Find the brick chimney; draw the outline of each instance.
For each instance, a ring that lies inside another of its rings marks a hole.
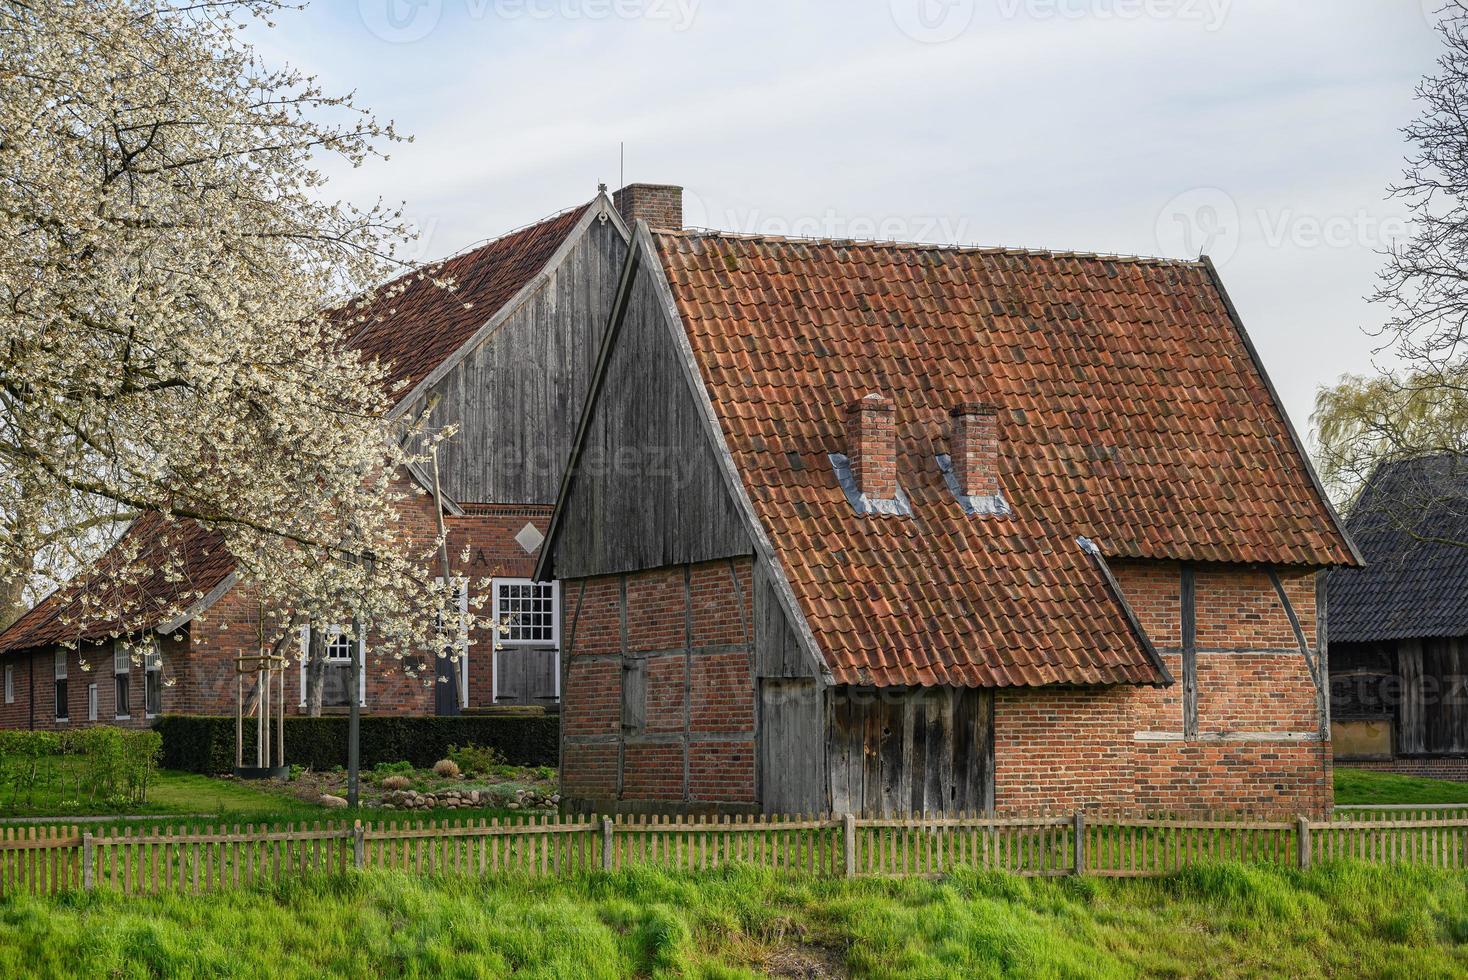
[[[890,500],[896,498],[896,455],[894,409],[892,400],[875,392],[847,405],[847,447],[852,473],[860,493],[871,499]]]
[[[640,219],[645,220],[652,229],[683,229],[683,187],[672,185],[636,183],[625,186],[613,193],[613,204],[626,223],[630,226]]]
[[[968,497],[993,497],[1000,493],[999,437],[996,407],[982,403],[965,403],[955,406],[950,413],[952,419],[951,454],[953,471],[958,483],[958,493]]]

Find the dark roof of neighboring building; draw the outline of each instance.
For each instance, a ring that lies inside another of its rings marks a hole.
[[[1333,570],[1327,581],[1328,636],[1331,642],[1371,642],[1414,638],[1468,636],[1468,458],[1446,455],[1384,463],[1372,476],[1348,518],[1348,529],[1367,559],[1367,568]]]
[[[1092,538],[1107,557],[1323,567],[1350,564],[1354,557],[1219,285],[1206,263],[998,250],[784,239],[683,232],[654,234],[656,247],[734,465],[836,683],[994,686],[1157,681],[1158,669],[1077,538]],[[859,518],[839,486],[827,453],[845,451],[844,406],[867,392],[884,393],[896,403],[899,482],[911,501],[912,517]],[[972,401],[1000,406],[1002,488],[1015,513],[1009,518],[967,518],[944,484],[934,456],[948,451],[949,409]]]
[[[416,272],[381,287],[375,306],[382,309],[352,310],[369,318],[351,339],[351,346],[389,365],[389,382],[404,395],[464,345],[502,307],[540,273],[592,205],[587,203],[459,254],[431,267],[426,274]],[[434,280],[452,279],[455,288],[445,289]]]
[[[388,382],[402,397],[460,349],[486,322],[540,273],[592,205],[594,200],[481,245],[432,266],[430,276],[415,272],[380,287],[374,304],[352,313],[368,317],[348,343],[389,366]],[[137,582],[135,601],[175,609],[180,595],[200,588],[207,593],[234,571],[235,564],[220,536],[191,521],[169,522],[150,514],[136,522],[90,572],[47,597],[0,634],[0,652],[104,636],[118,628],[114,618],[83,625],[73,621],[82,611],[81,596],[99,597],[110,585],[109,558],[124,546],[140,545],[154,556],[175,548],[191,574],[179,583],[154,574]],[[453,279],[454,289],[448,290],[434,280]]]
[[[224,546],[223,537],[191,520],[173,520],[151,512],[135,521],[88,575],[81,576],[47,596],[0,635],[0,653],[106,636],[121,629],[121,618],[131,619],[143,610],[158,611],[157,625],[169,620],[222,583],[234,569],[234,560]],[[121,592],[116,572],[123,561],[131,568],[149,568],[148,574],[123,576],[130,584]],[[124,617],[112,616],[97,618],[95,610],[104,606],[124,610]]]

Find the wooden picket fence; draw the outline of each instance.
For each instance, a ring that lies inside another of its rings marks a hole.
[[[1030,876],[1089,874],[1118,877],[1163,875],[1197,863],[1228,861],[1307,867],[1314,861],[1341,858],[1468,869],[1468,813],[1413,817],[1350,814],[1327,821],[1169,820],[1085,815],[1000,818],[983,815],[866,819],[849,815],[697,817],[581,817],[399,822],[390,824],[333,822],[271,827],[137,828],[90,833],[75,826],[0,828],[0,894],[52,894],[79,889],[106,889],[132,895],[174,891],[196,894],[301,876],[375,867],[428,875],[560,875],[645,865],[674,870],[696,870],[741,863],[816,875],[940,875],[956,867],[974,867]]]

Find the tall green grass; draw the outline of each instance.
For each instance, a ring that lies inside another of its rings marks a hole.
[[[640,869],[568,879],[417,879],[385,872],[316,879],[206,897],[131,898],[98,893],[0,902],[0,976],[170,976],[316,977],[321,975],[491,977],[755,976],[772,971],[794,976],[948,977],[1332,975],[1442,977],[1468,974],[1468,876],[1406,867],[1386,868],[1340,863],[1306,873],[1259,867],[1207,866],[1165,879],[1126,881],[1087,879],[1028,880],[961,870],[945,880],[815,880],[740,866],[690,876]]]

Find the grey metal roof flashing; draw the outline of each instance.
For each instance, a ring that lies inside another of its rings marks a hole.
[[[829,458],[838,481],[849,502],[857,513],[862,516],[880,515],[885,516],[912,516],[911,503],[899,485],[895,487],[895,498],[887,499],[871,498],[859,490],[848,456],[838,453],[829,453]]]
[[[949,454],[937,454],[936,460],[945,482],[950,492],[961,505],[966,515],[1006,517],[1012,515],[1012,509],[1001,491],[992,495],[968,496],[962,493]]]

